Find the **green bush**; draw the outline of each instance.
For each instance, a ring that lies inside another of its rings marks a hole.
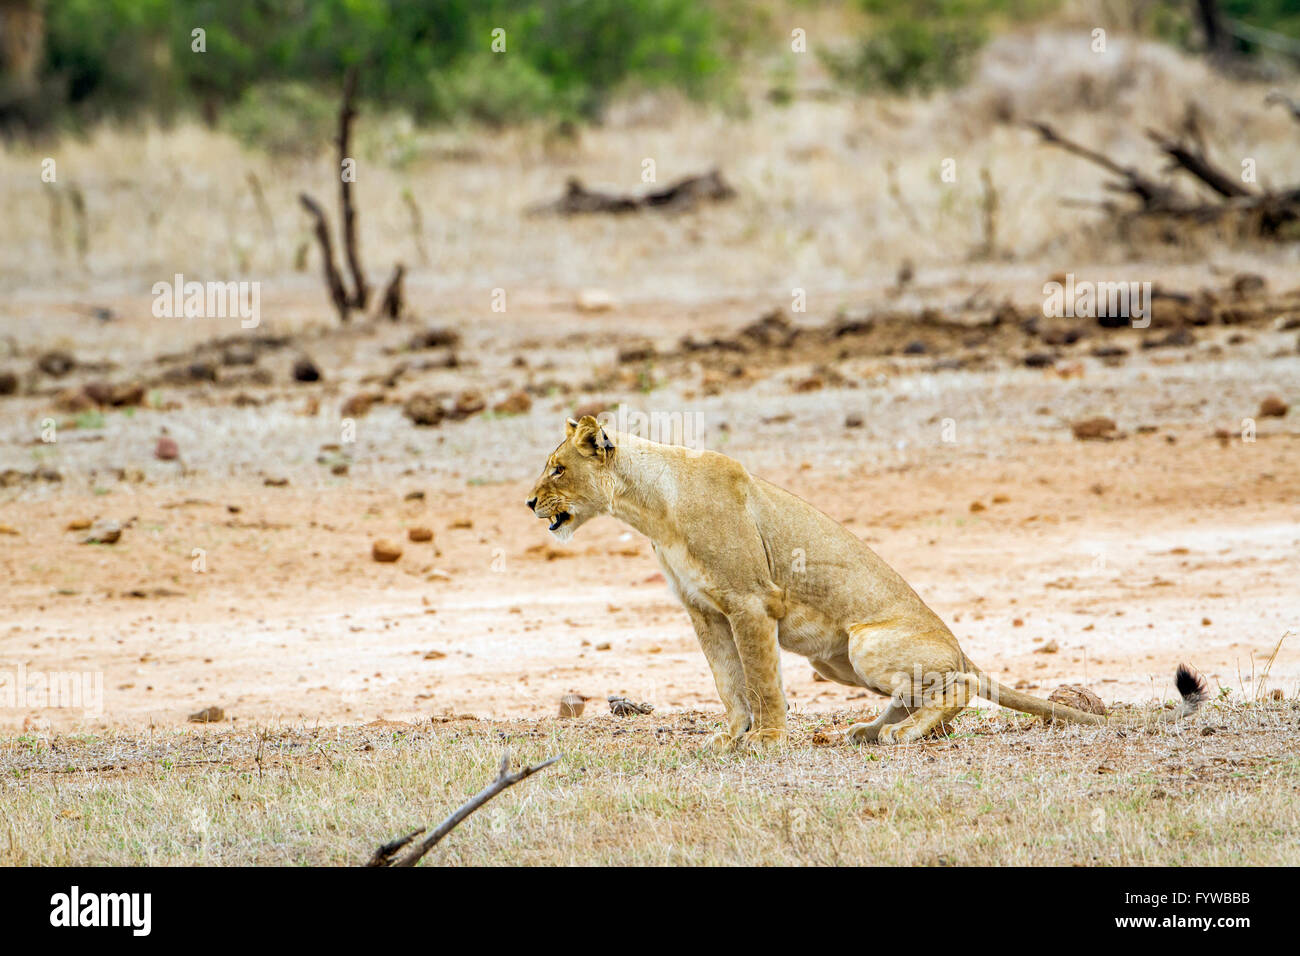
[[[882,88],[894,92],[918,91],[924,93],[939,87],[957,85],[966,78],[974,57],[985,41],[985,31],[979,26],[956,27],[913,20],[896,20],[861,41],[856,50],[845,55],[822,50],[823,60],[834,77],[844,84],[867,90]]]
[[[1055,7],[1057,0],[917,0],[906,4],[896,0],[857,0],[870,19],[869,32],[847,51],[821,48],[819,55],[836,81],[858,89],[924,93],[963,82],[995,23],[1021,22]]]
[[[246,145],[261,147],[272,153],[310,155],[329,142],[336,129],[339,105],[336,97],[327,97],[314,87],[298,82],[268,83],[249,87],[244,94],[221,118],[221,125]]]
[[[142,112],[169,115],[179,107],[201,108],[208,117],[233,107],[232,125],[248,136],[286,141],[271,119],[307,100],[303,89],[312,86],[335,97],[348,66],[361,67],[361,96],[387,109],[404,109],[423,122],[471,117],[500,124],[540,115],[571,117],[598,115],[611,96],[628,87],[670,87],[700,98],[720,89],[729,71],[728,43],[735,24],[726,22],[727,0],[262,0],[254,4],[216,0],[62,0],[49,6],[44,87],[58,91],[61,106],[81,118]],[[506,53],[491,51],[492,30],[505,30]],[[191,50],[191,32],[204,29],[206,52]]]

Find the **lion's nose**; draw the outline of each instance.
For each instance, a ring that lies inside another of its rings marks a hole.
[[[526,505],[532,510],[534,511],[537,503],[537,499],[538,498],[534,497],[526,501]]]

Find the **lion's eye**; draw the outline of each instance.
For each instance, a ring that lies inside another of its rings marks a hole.
[[[564,466],[560,465],[554,468],[551,474],[552,477],[558,477],[564,473]]]

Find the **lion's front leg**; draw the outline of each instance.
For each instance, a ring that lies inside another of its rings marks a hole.
[[[752,728],[745,738],[746,742],[759,745],[782,744],[787,740],[786,719],[787,707],[781,679],[778,637],[778,622],[768,614],[761,602],[754,602],[753,606],[746,604],[731,611],[727,616],[739,654],[745,677],[745,698],[752,716]]]
[[[727,714],[728,728],[713,735],[707,743],[714,750],[731,750],[751,727],[751,714],[745,697],[745,674],[740,655],[727,619],[719,612],[687,605],[687,610],[714,677],[716,687]]]

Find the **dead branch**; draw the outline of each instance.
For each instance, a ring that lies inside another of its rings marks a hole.
[[[1140,199],[1145,209],[1181,209],[1185,204],[1181,197],[1173,190],[1147,177],[1135,168],[1122,166],[1103,154],[1090,149],[1060,135],[1048,124],[1031,120],[1028,125],[1039,133],[1045,143],[1058,146],[1066,151],[1085,159],[1123,178],[1123,184],[1111,184],[1109,188],[1132,193]]]
[[[715,169],[703,175],[684,177],[661,190],[651,191],[641,196],[601,192],[588,189],[574,176],[566,181],[565,195],[553,202],[536,205],[527,211],[533,215],[549,213],[567,216],[596,213],[621,214],[647,209],[678,211],[690,209],[705,201],[717,202],[734,198],[736,192],[722,177],[720,171]]]
[[[557,762],[564,755],[558,754],[541,763],[524,767],[513,774],[509,772],[509,755],[508,750],[503,756],[496,779],[455,811],[432,833],[404,855],[395,859],[396,854],[422,832],[422,828],[378,848],[366,866],[412,867],[449,833],[466,818],[499,793]]]
[[[404,297],[404,287],[403,283],[405,272],[404,264],[397,263],[381,298],[379,310],[379,315],[385,315],[391,320],[396,321],[401,318],[405,306]]]
[[[1274,90],[1266,96],[1264,101],[1266,105],[1280,104],[1286,108],[1297,122],[1300,122],[1300,102],[1292,99],[1280,91]]]
[[[421,827],[408,834],[380,846],[365,865],[367,867],[388,867],[393,865],[393,857],[416,837],[425,832],[425,828]]]
[[[353,281],[353,289],[350,299],[351,307],[364,312],[369,296],[369,288],[361,265],[356,233],[356,214],[352,199],[352,177],[343,174],[344,163],[349,159],[351,128],[356,112],[353,104],[357,83],[357,67],[348,69],[345,79],[339,117],[338,148],[340,179],[340,197],[344,251]]]
[[[340,183],[340,203],[343,256],[352,280],[352,288],[350,292],[340,267],[336,265],[328,222],[322,207],[306,193],[300,194],[300,201],[314,219],[314,231],[321,249],[327,289],[342,322],[347,322],[353,310],[364,312],[370,299],[370,289],[361,262],[357,234],[357,212],[352,193],[353,178],[347,165],[350,161],[351,126],[358,112],[354,104],[359,76],[356,67],[351,67],[345,76],[340,107],[336,140]],[[404,266],[397,264],[380,303],[380,312],[395,320],[401,317],[404,305],[403,292]],[[426,258],[422,246],[421,257]]]
[[[334,254],[327,221],[324,212],[318,203],[306,193],[301,193],[300,202],[315,220],[315,234],[321,249],[326,284],[333,302],[342,322],[348,322],[350,314],[350,301],[344,286],[343,280],[335,264]]]
[[[1171,160],[1174,168],[1181,169],[1202,182],[1218,194],[1226,198],[1236,198],[1254,194],[1229,175],[1213,165],[1200,148],[1189,147],[1153,129],[1147,129],[1147,135]]]

